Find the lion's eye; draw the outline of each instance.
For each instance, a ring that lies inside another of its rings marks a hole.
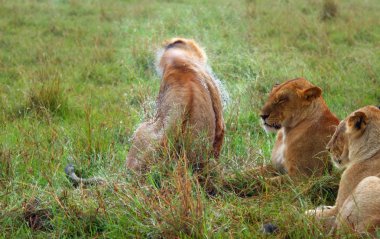
[[[287,98],[285,97],[283,98],[279,98],[276,102],[276,104],[281,104],[287,101]]]

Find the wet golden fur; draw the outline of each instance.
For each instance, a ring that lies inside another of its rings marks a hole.
[[[132,145],[127,156],[127,168],[137,171],[145,170],[151,164],[155,153],[169,144],[179,147],[186,147],[186,155],[194,169],[201,170],[207,163],[209,157],[218,157],[222,146],[225,127],[222,112],[221,90],[207,64],[207,58],[205,53],[194,40],[176,38],[165,41],[156,63],[158,72],[162,77],[159,93],[157,99],[157,110],[155,116],[152,120],[142,123],[137,129],[134,135]]]

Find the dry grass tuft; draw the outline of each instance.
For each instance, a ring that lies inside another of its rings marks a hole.
[[[37,198],[33,198],[27,202],[24,203],[23,207],[24,211],[23,215],[25,220],[30,228],[34,230],[52,230],[52,226],[50,222],[53,216],[51,211],[47,209],[44,209],[40,208],[40,200]]]
[[[321,14],[321,18],[323,21],[332,19],[336,17],[338,13],[338,5],[335,0],[324,0],[323,6]]]
[[[1,164],[0,171],[0,186],[3,182],[4,184],[9,180],[6,179],[12,178],[14,175],[14,167],[13,167],[11,151],[7,149],[0,148],[0,166]]]
[[[43,84],[41,86],[33,87],[30,89],[27,95],[27,109],[35,111],[38,115],[56,115],[63,116],[68,110],[68,99],[60,85],[60,81],[50,81]]]
[[[120,199],[126,202],[127,211],[130,218],[135,218],[141,228],[143,223],[145,227],[149,228],[151,235],[156,234],[164,238],[174,238],[180,235],[191,237],[201,237],[205,233],[203,229],[205,208],[204,201],[205,199],[202,187],[198,181],[196,176],[192,174],[185,157],[181,157],[173,170],[166,170],[167,174],[160,176],[151,171],[147,176],[147,181],[143,180],[138,183],[140,187],[128,187],[127,191],[132,190],[128,193],[122,192],[119,195]]]

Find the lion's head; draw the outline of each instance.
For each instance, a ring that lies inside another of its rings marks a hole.
[[[350,161],[365,160],[370,158],[380,151],[380,108],[373,106],[366,106],[352,113],[345,119],[346,135],[348,144],[349,156]]]
[[[333,161],[337,167],[342,168],[347,167],[349,163],[370,158],[371,156],[380,151],[380,109],[373,106],[366,106],[352,113],[345,119],[341,121],[326,148],[331,153]]]
[[[322,91],[320,88],[313,85],[303,78],[297,78],[275,86],[273,87],[268,99],[261,111],[260,116],[264,125],[264,129],[267,131],[276,131],[283,127],[294,127],[302,120],[311,115],[316,105],[314,103],[321,97]]]
[[[336,167],[340,168],[344,168],[348,166],[349,160],[348,141],[346,133],[346,121],[344,120],[342,121],[341,121],[339,125],[338,125],[334,134],[327,145],[326,148],[330,153],[331,155],[332,161]]]
[[[206,54],[202,48],[192,39],[178,38],[173,38],[163,42],[162,47],[158,52],[156,62],[156,67],[159,75],[162,75],[163,70],[167,65],[171,65],[174,59],[181,59],[189,61],[190,58],[192,62],[196,61],[200,64],[205,66],[207,62],[207,58]]]

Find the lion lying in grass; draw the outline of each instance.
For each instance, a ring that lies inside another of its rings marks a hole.
[[[339,122],[336,116],[330,112],[322,96],[322,90],[301,77],[274,86],[267,101],[261,111],[260,116],[262,120],[264,129],[268,132],[273,131],[277,132],[277,136],[275,144],[272,151],[272,164],[256,168],[249,174],[254,176],[259,175],[269,178],[269,183],[280,183],[283,179],[285,173],[291,177],[302,176],[320,175],[330,168],[327,151],[325,149],[326,145]]]
[[[271,164],[253,168],[239,174],[235,174],[224,180],[223,186],[232,189],[242,195],[250,195],[264,184],[271,184],[276,185],[281,183],[289,176],[294,179],[300,176],[319,176],[331,168],[331,166],[326,149],[326,145],[333,133],[339,121],[335,115],[331,113],[322,97],[322,90],[318,87],[313,85],[303,78],[297,78],[274,86],[260,114],[263,124],[264,129],[268,132],[272,131],[277,132],[277,137],[272,151]],[[254,187],[250,186],[246,187],[242,181],[252,181],[253,178],[257,179]]]
[[[314,210],[307,211],[306,214],[313,215],[318,219],[323,220],[328,230],[339,229],[343,227],[348,227],[359,233],[374,233],[376,227],[380,227],[380,126],[380,109],[373,106],[366,106],[352,113],[344,120],[339,125],[334,135],[327,146],[332,155],[332,158],[336,165],[346,168],[341,177],[338,194],[335,205],[331,207],[326,206],[322,206]]]

